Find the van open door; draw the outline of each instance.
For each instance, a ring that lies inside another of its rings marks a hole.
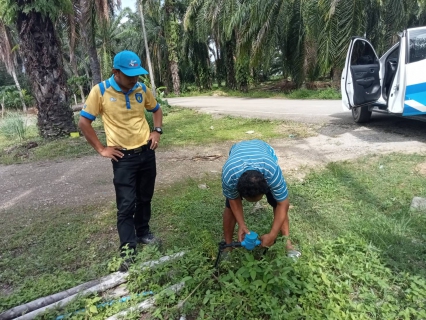
[[[347,55],[344,69],[342,75],[341,83],[342,103],[347,109],[351,109],[355,122],[365,122],[369,120],[371,116],[371,112],[368,108],[369,105],[377,101],[381,96],[380,62],[373,47],[366,39],[358,37],[354,37],[351,41]]]
[[[426,27],[407,29],[407,46],[406,69],[405,73],[406,77],[403,116],[411,116],[426,115],[426,34]]]

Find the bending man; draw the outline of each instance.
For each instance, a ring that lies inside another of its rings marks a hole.
[[[249,231],[245,223],[242,202],[242,198],[250,202],[258,202],[265,194],[269,204],[273,207],[274,217],[270,232],[261,236],[261,246],[266,247],[273,245],[279,233],[287,237],[289,236],[289,221],[288,212],[289,208],[288,191],[287,186],[278,163],[278,159],[272,147],[266,143],[260,140],[252,140],[248,141],[243,141],[232,146],[229,153],[229,157],[223,167],[222,174],[222,183],[223,193],[226,198],[225,208],[223,215],[223,226],[225,241],[228,245],[232,240],[235,226],[238,222],[238,240],[242,241],[244,237]],[[286,245],[287,252],[291,252],[299,257],[300,253],[294,250],[290,240],[288,239]]]

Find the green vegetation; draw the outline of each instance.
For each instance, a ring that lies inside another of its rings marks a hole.
[[[21,99],[19,95],[19,91],[17,90],[16,86],[12,85],[10,86],[6,86],[0,87],[0,102],[4,104],[4,108],[7,110],[13,109],[12,110],[22,109],[22,103]],[[25,104],[30,106],[33,102],[33,97],[24,89],[22,92],[24,99]]]
[[[26,139],[28,126],[27,125],[27,118],[19,113],[13,112],[7,114],[0,125],[0,135],[7,139],[12,139],[16,138],[20,141]]]
[[[200,145],[218,143],[229,141],[236,141],[246,139],[255,139],[255,138],[267,140],[275,138],[289,139],[289,136],[301,138],[311,136],[315,134],[308,126],[290,121],[276,121],[253,119],[226,116],[218,118],[214,118],[210,115],[201,113],[188,109],[173,109],[164,120],[164,130],[169,134],[162,136],[162,146]],[[255,131],[251,134],[247,134],[246,131]]]
[[[157,292],[170,285],[186,279],[186,286],[180,294],[164,293],[158,302],[158,308],[151,316],[161,319],[174,318],[183,313],[195,318],[212,319],[297,319],[326,317],[330,319],[425,319],[426,288],[425,275],[426,217],[423,213],[409,210],[411,198],[426,194],[425,178],[416,173],[415,167],[424,161],[423,156],[394,154],[329,164],[324,170],[310,172],[303,181],[288,179],[290,191],[292,241],[302,250],[303,256],[296,262],[285,256],[281,238],[263,257],[263,250],[257,248],[251,253],[239,248],[233,251],[230,260],[222,261],[218,274],[214,274],[213,266],[217,251],[217,243],[221,238],[221,216],[223,205],[219,178],[215,176],[207,177],[201,181],[190,180],[156,192],[153,207],[153,229],[164,241],[161,251],[147,247],[140,252],[139,261],[150,260],[170,252],[185,250],[189,253],[182,259],[145,272],[132,270],[128,286],[134,298],[130,303],[95,308],[104,300],[94,296],[79,300],[64,310],[56,311],[54,315],[67,314],[86,307],[85,316],[94,319],[103,319],[139,299],[134,294],[149,290]],[[2,286],[9,288],[11,295],[0,297],[0,309],[4,309],[65,288],[105,273],[118,264],[114,247],[118,240],[114,229],[115,211],[112,204],[102,206],[40,211],[6,211],[1,233],[0,265]],[[272,211],[262,199],[263,209],[254,211],[252,203],[245,203],[247,224],[250,229],[262,234],[268,231],[272,220]],[[182,310],[178,309],[178,301],[186,300]],[[207,183],[208,189],[199,189],[199,183]],[[32,223],[22,225],[22,217]],[[75,315],[73,319],[82,319],[82,315]]]
[[[235,90],[231,90],[224,88],[219,88],[212,90],[190,90],[183,92],[179,95],[180,97],[201,96],[227,96],[232,97],[255,98],[275,98],[298,99],[334,99],[339,100],[341,99],[341,95],[340,91],[334,88],[329,88],[313,90],[307,89],[279,90],[281,89],[267,90],[255,87],[247,92],[243,92]],[[168,97],[177,97],[173,94],[169,94]]]
[[[55,140],[46,140],[41,138],[38,134],[35,117],[14,113],[1,120],[0,118],[0,150],[3,150],[0,154],[0,164],[9,164],[20,163],[53,159],[62,159],[79,157],[96,153],[87,142],[84,137],[74,138],[68,137]],[[102,120],[98,119],[93,122],[93,125],[98,134],[99,138],[105,143],[105,135],[103,131]]]
[[[216,143],[231,140],[240,140],[250,138],[272,139],[280,137],[284,139],[301,138],[314,135],[314,131],[307,126],[288,121],[273,121],[230,117],[214,118],[210,115],[198,113],[191,110],[165,107],[164,131],[168,133],[162,137],[161,147],[189,145],[198,145]],[[4,150],[0,155],[0,164],[22,163],[32,161],[40,161],[50,159],[63,159],[72,158],[95,154],[93,148],[88,144],[83,136],[76,138],[66,138],[55,140],[44,140],[38,137],[36,127],[33,123],[26,128],[25,140],[21,141],[18,135],[8,136],[2,134],[3,129],[11,126],[12,120],[16,122],[16,116],[0,121],[0,150]],[[105,136],[102,121],[98,118],[93,124],[101,141],[105,144]],[[17,117],[25,123],[34,122],[34,118],[30,119]],[[250,136],[245,132],[249,130],[255,131]],[[76,116],[76,123],[80,116]]]

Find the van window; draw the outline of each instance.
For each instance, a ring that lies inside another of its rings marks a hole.
[[[418,30],[410,30],[408,36],[409,46],[408,63],[411,63],[416,62],[422,60],[426,58],[426,29],[422,29]]]
[[[352,52],[351,61],[351,65],[368,65],[378,63],[377,58],[373,49],[369,43],[363,40],[357,39],[359,40],[355,40],[355,41]]]

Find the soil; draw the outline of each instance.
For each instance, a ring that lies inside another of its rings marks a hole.
[[[22,207],[36,209],[48,206],[70,206],[115,200],[112,179],[112,168],[110,160],[95,155],[69,160],[51,161],[5,166],[0,166],[0,211]],[[370,154],[383,154],[396,152],[405,153],[426,153],[426,131],[424,123],[416,122],[408,127],[404,121],[404,125],[381,126],[375,125],[360,126],[355,124],[328,124],[319,128],[317,136],[304,139],[280,139],[269,141],[278,155],[281,167],[286,177],[302,179],[309,169],[323,166],[330,162],[353,159]],[[157,149],[157,189],[161,189],[188,178],[202,178],[208,176],[220,178],[221,169],[232,143],[203,146],[166,149]],[[426,174],[426,162],[415,168],[420,174]]]

